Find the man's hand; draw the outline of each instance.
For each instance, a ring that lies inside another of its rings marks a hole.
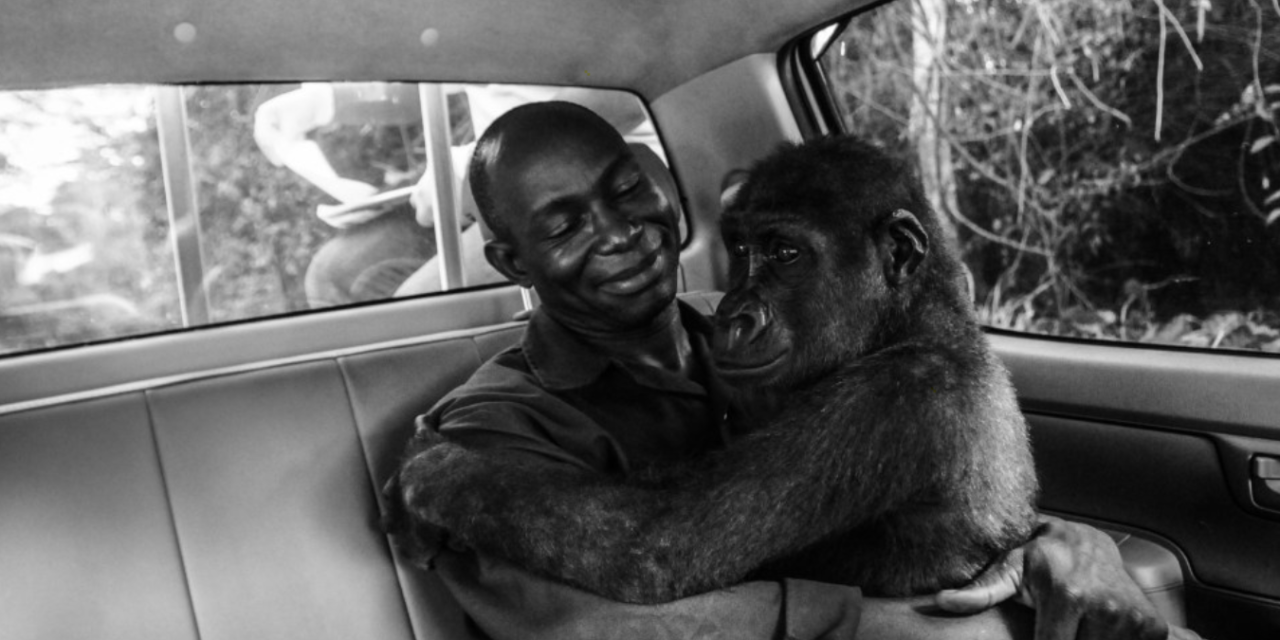
[[[1161,640],[1171,637],[1169,627],[1135,582],[1125,572],[1119,550],[1110,537],[1095,528],[1043,515],[1039,534],[1027,544],[1013,551],[964,589],[943,591],[937,598],[938,607],[957,613],[973,613],[1011,598],[1036,609],[1035,640],[1099,640],[1115,638]],[[1178,630],[1172,638],[1195,638],[1194,632]]]

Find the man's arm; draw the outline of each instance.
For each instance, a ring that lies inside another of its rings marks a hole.
[[[1037,610],[1036,640],[1067,640],[1078,637],[1192,640],[1200,637],[1192,631],[1167,625],[1136,584],[1125,571],[1118,547],[1110,537],[1095,528],[1049,516],[1042,516],[1042,526],[1038,535],[1026,545],[1012,552],[964,589],[945,591],[937,595],[937,604],[944,610],[964,614],[976,612],[1011,598]],[[1091,585],[1087,590],[1078,585]]]
[[[620,603],[527,573],[506,562],[481,555],[444,552],[436,563],[436,570],[460,604],[485,632],[496,640],[564,640],[578,638],[596,640],[650,640],[654,638],[713,640],[855,640],[1005,640],[1030,637],[1032,622],[1030,610],[1017,606],[994,608],[961,617],[938,610],[929,597],[895,600],[859,599],[857,589],[802,580],[754,582],[657,605],[637,605]]]
[[[752,582],[658,605],[641,605],[621,603],[529,573],[506,561],[482,554],[445,551],[435,560],[436,573],[472,619],[494,640],[648,640],[655,638],[714,640],[816,640],[820,638],[852,639],[860,627],[861,599],[858,589],[796,580],[777,582]],[[1000,615],[989,611],[981,616],[994,627]]]

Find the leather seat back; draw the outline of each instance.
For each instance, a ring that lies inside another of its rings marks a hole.
[[[397,638],[467,638],[460,610],[434,576],[399,564],[379,526],[379,487],[390,474],[412,430],[412,418],[467,378],[487,355],[516,341],[522,328],[515,324],[427,340],[422,343],[200,379],[158,388],[0,416],[0,638],[189,638],[193,640]]]
[[[482,362],[518,340],[524,325],[512,324],[428,337],[414,344],[376,347],[354,354],[319,354],[312,358],[0,416],[0,638],[50,638],[240,640],[251,638],[323,640],[469,638],[460,608],[436,577],[399,560],[379,527],[381,487],[394,471],[413,428],[413,419],[470,376]],[[684,298],[704,313],[712,311],[719,294],[692,294]]]

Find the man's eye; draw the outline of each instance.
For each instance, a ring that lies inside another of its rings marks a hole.
[[[578,217],[564,217],[557,220],[552,224],[547,227],[546,237],[551,238],[557,238],[568,234],[574,230],[577,225]]]
[[[624,171],[613,176],[613,192],[620,195],[634,191],[644,180],[644,174],[638,169],[634,170],[622,170]]]
[[[795,247],[784,244],[779,244],[772,249],[771,258],[774,262],[785,264],[793,262],[799,258],[801,252]]]
[[[640,174],[633,174],[618,183],[615,187],[615,192],[618,196],[623,197],[629,196],[637,192],[642,182]]]

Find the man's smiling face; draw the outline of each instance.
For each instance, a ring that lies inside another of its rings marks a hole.
[[[613,332],[639,328],[654,319],[675,297],[678,260],[678,225],[673,205],[644,172],[621,137],[603,121],[573,122],[562,117],[539,128],[502,136],[494,162],[489,167],[494,206],[510,230],[507,241],[518,283],[535,286],[547,312],[571,327],[588,332]]]

